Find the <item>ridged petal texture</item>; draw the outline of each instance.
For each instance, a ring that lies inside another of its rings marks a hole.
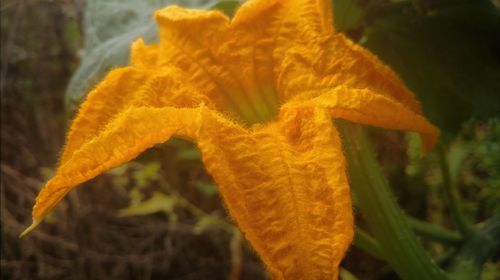
[[[196,143],[202,154],[202,160],[217,184],[231,215],[266,265],[274,279],[337,279],[339,264],[352,240],[354,226],[349,188],[339,135],[331,117],[384,128],[415,131],[422,135],[426,152],[433,146],[438,136],[438,130],[428,122],[421,113],[419,104],[395,74],[373,55],[334,31],[332,23],[330,0],[253,0],[242,5],[232,20],[217,11],[192,10],[171,6],[157,12],[155,16],[160,28],[160,43],[146,46],[140,39],[132,45],[131,66],[114,70],[88,95],[70,129],[56,174],[43,188],[37,198],[33,211],[34,224],[24,234],[33,229],[72,188],[108,170],[131,160],[145,150],[174,136],[186,138]]]

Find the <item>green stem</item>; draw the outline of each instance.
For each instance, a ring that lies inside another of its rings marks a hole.
[[[359,200],[359,206],[361,213],[384,252],[386,259],[403,280],[439,279],[447,279],[446,275],[436,264],[418,242],[416,237],[409,225],[406,218],[389,189],[386,181],[373,155],[371,146],[360,127],[342,122],[338,122],[340,131],[342,132],[344,149],[348,164],[351,185]]]
[[[459,206],[460,204],[460,199],[456,185],[452,179],[448,162],[447,150],[441,143],[438,147],[438,152],[443,180],[444,190],[444,195],[450,209],[450,213],[453,220],[458,229],[462,235],[466,236],[471,233],[472,227],[465,218]]]
[[[457,245],[463,242],[462,237],[457,233],[453,231],[421,221],[411,217],[407,217],[409,225],[417,234],[438,242],[449,245]],[[379,260],[385,260],[385,257],[379,243],[374,238],[364,231],[356,227],[355,232],[354,246],[368,253]]]
[[[408,222],[411,228],[418,234],[433,240],[438,241],[445,244],[452,245],[460,244],[463,240],[461,236],[456,232],[428,223],[424,222],[414,218],[408,217]]]
[[[408,220],[409,225],[417,234],[435,241],[450,245],[455,245],[463,242],[462,236],[458,233],[454,231],[446,229],[446,228],[425,222],[409,216],[406,216]],[[359,203],[355,193],[352,194],[353,204],[355,208],[359,208]]]
[[[494,216],[487,221],[479,225],[479,227],[470,233],[465,243],[455,257],[450,267],[450,275],[452,279],[460,280],[479,279],[484,264],[490,256],[496,253],[500,248],[500,239],[498,238],[500,235],[500,214]]]
[[[380,260],[385,260],[385,257],[383,252],[380,246],[376,240],[367,233],[357,227],[356,226],[355,233],[354,245],[360,249],[368,253],[374,257]]]

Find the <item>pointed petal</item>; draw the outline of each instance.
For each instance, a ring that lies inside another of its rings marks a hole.
[[[153,72],[135,67],[127,67],[111,71],[105,79],[88,95],[70,129],[60,163],[55,176],[44,188],[37,199],[33,214],[36,220],[40,220],[71,189],[75,186],[98,175],[108,169],[125,162],[136,156],[145,149],[155,144],[166,141],[174,132],[187,137],[192,136],[192,128],[196,126],[192,119],[198,114],[200,104],[208,108],[213,108],[209,100],[186,82],[185,76],[175,68],[169,67],[164,67]],[[186,109],[175,109],[182,107]]]
[[[294,28],[296,33],[301,33],[312,32],[315,34],[309,34],[315,36],[321,34],[334,32],[333,19],[332,1],[322,0],[252,0],[244,3],[237,11],[231,25],[243,25],[245,24],[257,26],[266,16],[270,16],[279,21],[279,25],[288,28]],[[264,20],[265,23],[271,20]]]
[[[199,89],[203,89],[221,109],[232,108],[242,119],[250,124],[269,120],[277,114],[280,102],[279,94],[276,90],[275,82],[278,68],[287,50],[299,40],[305,40],[333,32],[331,3],[327,1],[313,0],[294,0],[290,1],[247,1],[237,12],[232,22],[220,12],[186,9],[175,6],[168,7],[156,13],[156,18],[160,26],[161,63],[173,63],[192,75],[192,83],[197,84]]]
[[[286,105],[291,107],[298,106],[297,104],[308,104],[329,110],[332,117],[337,118],[342,118],[353,122],[391,129],[414,131],[421,135],[424,145],[424,153],[427,153],[435,144],[439,135],[439,130],[434,126],[422,115],[413,111],[403,103],[389,96],[367,89],[353,89],[343,86],[328,90],[323,90],[317,97],[311,98],[307,95],[318,95],[318,91],[305,92]]]
[[[195,138],[201,122],[201,111],[208,110],[204,107],[194,108],[180,108],[167,107],[163,108],[143,107],[131,107],[121,112],[90,140],[81,144],[63,164],[59,166],[54,177],[46,184],[37,197],[33,212],[33,219],[39,221],[74,187],[108,170],[131,160],[147,149],[157,144],[165,142],[174,134],[192,139]]]
[[[205,93],[222,110],[236,111],[237,115],[250,122],[257,122],[261,119],[249,98],[249,94],[235,75],[226,65],[227,60],[219,59],[215,53],[221,52],[230,52],[223,43],[227,37],[229,20],[222,12],[187,9],[175,6],[169,6],[155,13],[155,17],[159,25],[160,41],[160,63],[174,65],[183,70],[190,78],[188,82]],[[240,68],[245,68],[245,65],[240,65]],[[241,38],[232,38],[233,41]]]
[[[131,65],[139,68],[148,69],[159,67],[161,67],[159,60],[159,46],[156,44],[146,45],[142,39],[139,39],[132,43],[131,50]]]
[[[339,137],[327,112],[310,108],[300,108],[282,112],[279,122],[273,123],[248,131],[236,125],[225,124],[215,121],[206,121],[200,129],[198,143],[205,166],[216,182],[231,214],[252,245],[259,254],[275,279],[336,279],[340,262],[352,239],[353,233],[353,220],[349,188],[345,172],[345,161],[341,150]]]
[[[331,1],[315,0],[292,0],[286,1],[256,0],[245,2],[236,13],[230,27],[234,37],[240,37],[243,33],[248,40],[239,44],[236,50],[247,50],[247,55],[241,57],[252,58],[248,72],[253,74],[245,76],[252,78],[257,85],[269,104],[280,103],[279,99],[283,100],[281,93],[278,89],[276,83],[285,54],[296,45],[320,37],[333,33]]]
[[[186,78],[175,67],[163,68],[154,72],[134,67],[127,67],[113,70],[106,77],[93,91],[88,94],[87,98],[80,108],[67,136],[65,148],[60,161],[60,166],[70,159],[75,151],[84,144],[92,140],[97,134],[101,132],[116,115],[132,105],[159,107],[164,106],[187,107],[195,107],[202,103],[212,106],[207,98],[186,82]]]
[[[87,142],[98,132],[103,129],[107,122],[123,108],[129,104],[133,98],[133,96],[143,85],[149,78],[150,73],[129,67],[112,70],[106,77],[93,91],[88,94],[86,101],[82,104],[67,136],[66,145],[59,164],[64,164],[82,144]]]
[[[286,99],[290,98],[305,91],[315,90],[319,92],[341,86],[357,89],[368,89],[393,98],[416,113],[420,113],[420,104],[395,73],[374,55],[360,46],[355,44],[342,34],[336,34],[309,42],[301,46],[296,46],[292,51],[288,52],[281,69],[278,84]]]
[[[353,220],[348,183],[345,174],[345,163],[340,147],[340,140],[327,112],[309,107],[282,111],[281,121],[247,130],[205,107],[180,109],[171,107],[156,108],[132,106],[118,114],[93,138],[79,147],[67,161],[59,167],[55,175],[40,192],[33,212],[34,220],[39,221],[73,188],[107,170],[132,159],[147,148],[167,140],[174,134],[189,138],[197,141],[208,171],[216,181],[231,213],[253,246],[262,257],[271,272],[277,279],[290,277],[301,278],[313,276],[319,279],[337,277],[339,263],[352,240]]]
[[[33,219],[33,221],[31,225],[22,232],[19,236],[19,238],[22,238],[28,234],[36,228],[41,222],[41,220],[39,220]]]

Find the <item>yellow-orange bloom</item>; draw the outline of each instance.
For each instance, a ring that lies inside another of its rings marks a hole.
[[[217,11],[192,10],[170,5],[154,14],[160,29],[160,43],[146,46],[140,39],[132,45],[131,66],[113,70],[87,97],[71,127],[57,172],[40,192],[33,210],[34,225],[28,231],[39,223],[71,189],[109,169],[130,161],[146,149],[175,136],[186,138],[196,143],[201,152],[203,162],[217,184],[231,215],[275,279],[337,279],[339,264],[352,240],[354,229],[350,193],[339,136],[331,117],[384,128],[415,131],[421,134],[426,149],[431,148],[439,133],[422,115],[417,101],[394,73],[370,53],[334,31],[329,0],[252,0],[242,5],[232,20]]]

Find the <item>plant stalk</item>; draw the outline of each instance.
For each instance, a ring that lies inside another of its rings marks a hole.
[[[437,148],[438,148],[438,153],[443,180],[444,191],[444,195],[449,207],[451,216],[457,228],[464,237],[471,233],[472,227],[466,219],[460,207],[460,198],[457,187],[454,181],[451,176],[448,160],[447,151],[445,147],[440,143]]]
[[[424,222],[414,218],[408,217],[408,222],[410,226],[417,234],[430,239],[436,241],[449,245],[455,245],[459,244],[464,241],[461,236],[458,232],[452,231],[439,226]]]
[[[374,236],[379,243],[385,255],[386,259],[402,280],[417,280],[426,279],[430,280],[449,279],[419,243],[406,218],[389,189],[387,183],[373,154],[371,146],[360,126],[339,121],[339,129],[342,135],[344,151],[348,164],[350,183],[359,201],[359,209]]]
[[[500,213],[498,213],[485,222],[479,225],[475,230],[471,231],[462,247],[453,260],[449,269],[451,278],[458,280],[479,279],[484,265],[488,258],[500,250],[500,239],[498,238],[500,235]]]
[[[355,231],[354,246],[355,246],[364,251],[368,253],[374,257],[380,260],[385,260],[385,257],[383,252],[380,246],[376,240],[367,233],[357,227],[356,227]]]

